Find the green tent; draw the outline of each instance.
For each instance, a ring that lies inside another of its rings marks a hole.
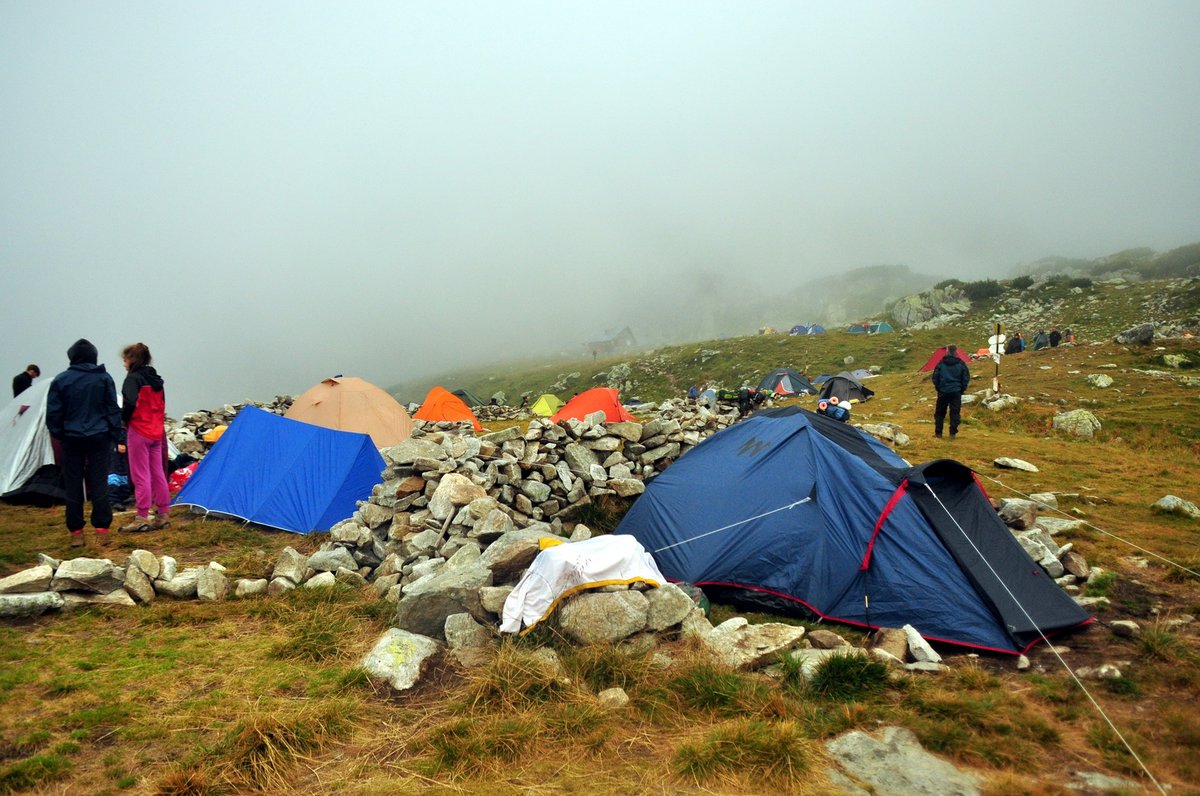
[[[543,394],[533,403],[530,409],[533,414],[548,417],[554,415],[565,403],[553,394]]]

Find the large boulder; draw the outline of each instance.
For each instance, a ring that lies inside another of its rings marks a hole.
[[[540,551],[542,539],[562,540],[552,533],[547,525],[540,524],[506,533],[487,547],[481,558],[482,563],[491,570],[495,583],[502,584],[516,581],[529,566]]]
[[[289,546],[284,548],[279,557],[271,576],[272,580],[278,578],[285,578],[296,586],[303,581],[307,570],[307,558]]]
[[[734,617],[715,627],[705,640],[706,647],[718,660],[732,668],[740,670],[756,670],[776,661],[780,654],[798,646],[804,638],[805,628],[779,623],[770,623],[750,625],[744,617]]]
[[[16,593],[0,595],[0,617],[7,618],[15,618],[32,617],[40,615],[46,611],[60,609],[64,606],[64,597],[56,592],[50,591],[38,593]]]
[[[667,583],[658,588],[648,590],[645,594],[648,604],[648,614],[646,622],[646,628],[653,631],[661,631],[681,623],[689,615],[695,604],[691,597],[674,584]]]
[[[433,495],[430,499],[428,507],[433,517],[438,520],[444,520],[453,515],[458,507],[465,506],[478,499],[487,497],[487,491],[475,484],[467,477],[458,473],[449,473],[442,477]]]
[[[26,569],[4,578],[0,578],[0,594],[23,594],[49,592],[55,569],[48,565],[41,565]]]
[[[1053,419],[1053,429],[1083,438],[1092,438],[1095,431],[1101,429],[1101,423],[1091,412],[1085,409],[1077,409],[1068,412],[1057,414]]]
[[[417,683],[441,648],[441,644],[434,639],[400,629],[393,628],[386,631],[359,665],[372,677],[384,681],[394,689],[402,691],[410,688]]]
[[[350,551],[342,547],[335,547],[325,550],[319,550],[307,558],[307,567],[320,572],[336,572],[339,568],[356,569],[358,565]]]
[[[381,454],[387,463],[391,465],[404,466],[413,464],[417,459],[431,459],[438,460],[445,459],[448,455],[443,446],[428,439],[415,437],[411,437],[396,445],[382,450]]]
[[[981,782],[977,776],[959,769],[924,750],[911,729],[897,727],[885,727],[877,738],[859,730],[848,732],[826,743],[826,747],[832,759],[849,775],[877,792],[905,796],[920,794],[944,794],[948,796],[964,796],[981,793]]]
[[[1156,513],[1176,515],[1192,519],[1200,519],[1200,509],[1193,503],[1173,495],[1167,495],[1152,504],[1152,511]]]
[[[480,600],[480,589],[492,585],[492,574],[483,563],[477,562],[458,568],[438,571],[410,584],[404,588],[402,597],[397,605],[395,624],[399,628],[433,638],[443,639],[447,616],[464,612],[482,620],[487,617]]]
[[[1038,517],[1038,508],[1036,503],[1030,500],[1010,498],[1003,498],[998,514],[1008,527],[1018,530],[1030,529],[1036,525]]]
[[[612,643],[622,640],[645,628],[649,610],[649,601],[641,592],[632,590],[609,592],[590,592],[578,595],[565,603],[559,608],[559,626],[565,635],[577,643],[586,645]]]
[[[1154,340],[1154,325],[1151,323],[1144,323],[1125,330],[1116,335],[1113,339],[1115,343],[1122,344],[1148,345]]]
[[[87,591],[99,594],[108,594],[121,587],[124,581],[123,571],[118,571],[109,559],[76,558],[62,562],[55,573],[50,587],[56,591]]]

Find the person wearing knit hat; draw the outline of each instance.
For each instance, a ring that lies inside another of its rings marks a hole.
[[[61,444],[63,481],[66,498],[65,518],[72,546],[83,546],[85,498],[92,502],[91,522],[100,543],[105,543],[112,520],[112,510],[108,495],[107,477],[113,445],[125,443],[125,432],[116,398],[115,383],[102,364],[97,364],[98,351],[90,341],[80,338],[67,350],[70,367],[56,376],[51,383],[47,397],[46,424],[51,436]]]

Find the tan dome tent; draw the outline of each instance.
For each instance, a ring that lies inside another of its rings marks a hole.
[[[368,434],[378,449],[398,444],[411,436],[414,426],[413,420],[404,408],[388,393],[364,380],[356,377],[332,377],[322,381],[295,399],[284,417],[331,429]]]

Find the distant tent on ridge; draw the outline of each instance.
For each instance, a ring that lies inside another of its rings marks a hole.
[[[52,378],[45,378],[36,382],[6,404],[0,412],[0,498],[46,504],[61,501],[66,497],[61,485],[61,473],[56,461],[51,438],[46,425],[47,397]]]
[[[821,390],[819,395],[820,399],[826,399],[836,395],[840,401],[866,402],[874,395],[874,391],[864,386],[847,372],[844,371],[827,380]]]
[[[368,499],[386,465],[369,435],[334,430],[278,416],[251,406],[240,411],[225,433],[205,457],[174,500],[173,506],[189,506],[275,528],[303,534],[325,531],[354,513],[357,502]]]
[[[928,639],[1015,655],[1046,637],[1093,621],[1021,547],[987,499],[969,467],[946,458],[911,466],[887,446],[853,427],[796,407],[765,410],[712,436],[649,483],[614,532],[633,535],[648,550],[668,580],[690,582],[713,594],[760,610],[811,615],[866,628],[912,626]]]
[[[885,320],[880,322],[875,322],[851,324],[846,331],[852,334],[871,334],[894,333],[895,329]]]
[[[589,414],[601,411],[605,412],[607,422],[634,421],[634,417],[622,406],[618,392],[615,388],[597,387],[588,390],[574,397],[552,416],[551,420],[555,422],[570,418],[582,419]]]
[[[564,406],[564,402],[555,395],[546,393],[542,395],[534,402],[530,408],[531,412],[536,415],[546,417],[552,416]]]
[[[485,405],[484,401],[465,388],[461,388],[450,392],[464,402],[469,408],[473,408]]]
[[[461,399],[440,386],[435,386],[429,392],[422,403],[420,408],[412,417],[416,419],[431,422],[471,422],[476,431],[481,431],[483,428],[469,407]]]
[[[787,396],[805,394],[815,395],[818,390],[804,375],[791,368],[778,368],[768,373],[759,383],[759,389],[770,390],[780,395]]]
[[[391,447],[410,437],[414,427],[413,420],[405,409],[389,394],[380,388],[360,378],[339,376],[325,379],[295,399],[284,417],[330,429],[369,434],[377,448]]]
[[[932,371],[948,352],[947,346],[942,346],[934,351],[927,362],[919,369],[919,372],[927,372]],[[971,364],[970,357],[960,348],[956,348],[956,356],[967,365]]]

